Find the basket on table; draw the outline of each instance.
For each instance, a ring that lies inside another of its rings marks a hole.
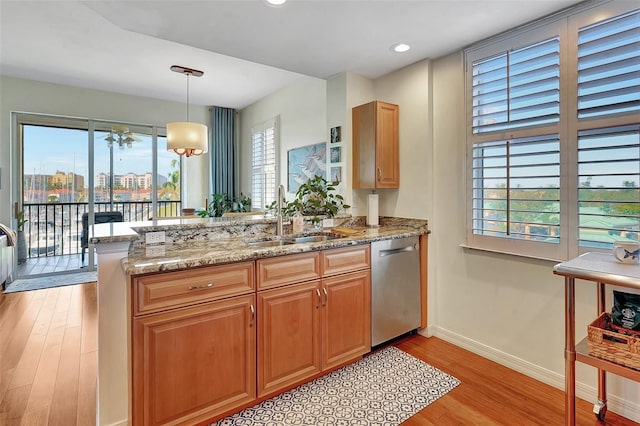
[[[611,317],[610,313],[604,312],[590,324],[588,326],[588,348],[590,355],[620,364],[635,369],[640,370],[640,338],[619,332],[610,329]]]

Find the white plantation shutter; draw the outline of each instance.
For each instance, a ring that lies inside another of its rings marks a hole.
[[[637,241],[640,228],[640,125],[631,125],[612,128],[585,130],[578,133],[578,182],[579,244],[583,247],[592,247],[609,248],[615,241],[633,240]]]
[[[472,230],[473,234],[555,243],[559,243],[560,209],[560,146],[558,134],[531,137],[474,144],[473,153],[472,206]]]
[[[638,241],[640,233],[640,9],[625,2],[611,2],[601,7],[576,8],[473,46],[465,51],[468,159],[467,214],[467,246],[474,248],[556,260],[567,260],[587,251],[609,250],[615,241]]]
[[[277,175],[277,162],[276,164],[278,143],[277,132],[277,117],[254,127],[252,131],[252,209],[262,210],[276,199]]]
[[[559,37],[555,37],[523,47],[474,61],[472,65],[473,134],[552,123],[559,121],[559,93],[560,89],[559,74]]]
[[[508,41],[467,52],[467,98],[469,102],[468,130],[470,175],[467,242],[470,246],[531,256],[555,258],[565,246],[561,246],[560,159],[560,105],[561,81],[560,38],[557,26],[551,25],[517,40],[519,47],[510,48]]]
[[[577,180],[577,220],[579,253],[599,248],[608,249],[617,241],[637,241],[640,227],[640,10],[634,10],[578,28],[577,65]]]
[[[582,28],[578,31],[578,117],[582,119],[635,111],[640,111],[640,9],[632,12]]]

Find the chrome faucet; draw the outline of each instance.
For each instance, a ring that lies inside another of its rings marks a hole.
[[[276,236],[282,236],[283,232],[283,222],[282,207],[285,200],[285,190],[283,185],[281,184],[278,189],[277,210]]]

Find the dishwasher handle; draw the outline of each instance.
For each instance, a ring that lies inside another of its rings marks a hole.
[[[392,249],[382,250],[379,251],[379,257],[383,257],[402,253],[415,251],[419,249],[419,244],[417,243],[412,245],[399,248]]]

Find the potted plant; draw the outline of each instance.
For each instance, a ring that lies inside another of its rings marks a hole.
[[[227,212],[245,212],[250,211],[251,205],[251,198],[242,194],[237,198],[232,198],[225,194],[212,194],[212,199],[205,210],[198,213],[199,216],[204,217],[220,217]]]
[[[285,216],[292,217],[298,214],[312,217],[311,221],[316,224],[323,218],[332,218],[341,211],[348,209],[350,205],[345,204],[342,195],[336,193],[336,187],[321,176],[317,175],[300,185],[296,192],[294,200],[283,206],[282,213]],[[276,211],[276,201],[267,207],[267,211],[272,212]]]
[[[26,241],[24,235],[24,224],[29,221],[24,217],[24,211],[22,210],[18,212],[16,217],[17,221],[17,254],[18,264],[22,264],[26,261],[27,257]]]
[[[334,185],[319,175],[316,175],[305,183],[301,184],[296,193],[296,200],[300,200],[300,207],[303,215],[312,216],[325,216],[328,218],[332,218],[340,211],[351,207],[344,203],[344,198],[339,194],[335,193],[336,189]]]

